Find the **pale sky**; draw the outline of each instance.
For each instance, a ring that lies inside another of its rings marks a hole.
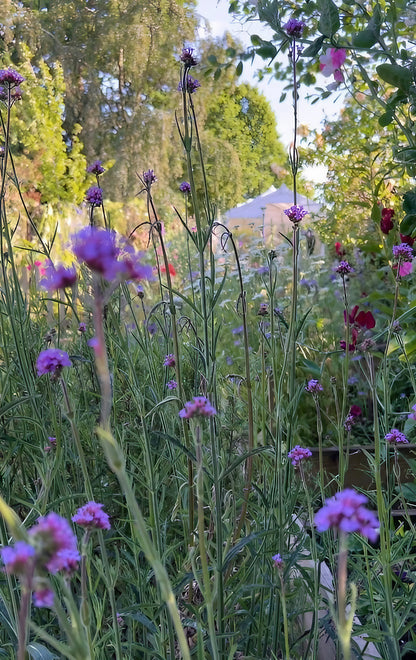
[[[222,36],[226,30],[247,47],[251,45],[250,34],[257,34],[266,39],[271,37],[272,32],[259,22],[240,23],[228,13],[229,0],[198,0],[197,7],[197,12],[209,22],[212,34],[216,36]],[[278,103],[285,84],[274,79],[266,79],[259,82],[255,75],[256,70],[263,65],[263,61],[259,57],[251,66],[249,62],[244,62],[244,68],[241,80],[257,86],[264,94],[270,102],[276,117],[278,132],[284,145],[288,147],[293,138],[293,123],[292,102],[290,92],[283,103]],[[341,99],[336,101],[338,94],[333,94],[324,102],[318,102],[312,106],[305,98],[305,93],[309,95],[313,89],[309,88],[302,93],[300,89],[300,99],[298,107],[298,116],[299,124],[306,124],[310,129],[320,128],[323,118],[327,115],[332,118],[336,117],[343,104]],[[304,173],[306,177],[321,182],[325,177],[325,168],[305,168]],[[202,35],[207,34],[202,24],[200,29]],[[323,79],[323,86],[329,82]]]

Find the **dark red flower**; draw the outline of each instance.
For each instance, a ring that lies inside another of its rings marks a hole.
[[[361,327],[365,328],[370,329],[374,328],[376,323],[375,319],[373,315],[370,311],[365,312],[361,310],[357,316],[355,322]]]
[[[340,242],[336,242],[335,245],[335,249],[337,256],[341,257],[345,256],[346,252],[345,251],[342,247],[342,245]]]
[[[355,418],[359,417],[362,415],[362,411],[361,407],[355,404],[353,404],[350,408],[349,415],[350,415]]]
[[[176,275],[176,271],[173,265],[169,263],[168,265],[168,269],[171,276],[175,276]],[[166,273],[166,268],[164,264],[160,267],[161,274],[162,273]]]
[[[408,235],[404,235],[400,233],[401,242],[404,243],[408,244],[411,248],[412,247],[416,239]]]
[[[380,225],[381,231],[388,236],[389,232],[394,228],[394,223],[392,219],[395,213],[393,209],[387,208],[383,208],[381,212],[381,218]]]

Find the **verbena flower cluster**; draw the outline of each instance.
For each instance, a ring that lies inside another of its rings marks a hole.
[[[9,68],[0,70],[0,85],[10,86],[10,88],[18,86],[26,79],[22,75],[13,69],[9,67]]]
[[[196,66],[197,62],[197,60],[194,56],[194,48],[188,47],[184,48],[183,49],[180,58],[180,59],[184,64],[186,68],[189,68],[193,66]]]
[[[312,452],[307,448],[303,448],[299,445],[296,445],[293,449],[288,452],[288,457],[291,461],[291,462],[294,467],[298,467],[301,462],[306,459],[312,457]]]
[[[150,188],[152,184],[157,182],[157,179],[154,173],[154,170],[150,169],[144,172],[143,171],[142,177],[144,182],[146,186]]]
[[[40,353],[37,359],[36,365],[38,376],[41,376],[50,373],[58,377],[63,368],[72,366],[72,362],[69,358],[68,353],[60,349],[54,348],[49,348]]]
[[[87,167],[87,173],[91,173],[97,175],[97,176],[102,174],[105,172],[105,168],[102,165],[102,161],[98,160],[97,160]]]
[[[306,24],[302,21],[292,17],[284,26],[284,30],[286,31],[287,35],[296,39],[301,37]]]
[[[368,497],[352,489],[348,488],[336,494],[333,498],[326,499],[325,505],[315,514],[315,524],[319,532],[326,531],[331,528],[346,533],[351,533],[356,532],[367,538],[374,543],[377,539],[379,534],[379,521],[375,513],[364,506],[368,501]]]
[[[166,354],[163,364],[163,366],[170,367],[175,367],[176,362],[175,355],[173,354],[168,354],[167,356]]]
[[[384,436],[384,439],[389,443],[393,445],[396,444],[406,444],[409,442],[405,434],[397,429],[394,428]]]
[[[103,193],[102,189],[98,186],[91,186],[86,193],[86,202],[90,204],[90,205],[94,207],[98,207],[102,205],[103,201]]]
[[[393,257],[398,260],[408,261],[412,261],[413,257],[413,249],[406,243],[401,243],[400,245],[396,245],[392,247]]]
[[[179,187],[179,190],[184,193],[187,194],[191,192],[191,186],[189,182],[184,181],[184,182],[181,183]]]
[[[301,221],[308,213],[309,212],[302,207],[304,206],[298,205],[293,205],[288,209],[284,210],[284,212],[292,222],[297,223]]]
[[[135,280],[152,279],[152,270],[150,266],[144,265],[141,261],[141,255],[135,252],[134,248],[121,238],[117,241],[117,235],[113,232],[94,227],[85,227],[72,237],[72,249],[79,261],[86,264],[91,270],[99,274],[108,281],[128,279]]]
[[[350,264],[347,261],[341,260],[337,268],[336,267],[335,272],[343,276],[347,275],[353,272],[353,269]]]
[[[317,379],[310,379],[305,387],[306,391],[313,394],[318,394],[318,393],[323,391],[323,387]]]
[[[206,397],[201,396],[197,397],[193,397],[193,401],[186,402],[184,408],[179,412],[179,416],[182,418],[188,419],[199,416],[204,417],[211,417],[217,414],[216,410],[208,400]]]
[[[77,569],[81,557],[78,550],[76,537],[68,521],[53,511],[45,516],[40,517],[32,528],[28,529],[28,542],[18,540],[14,545],[2,548],[0,552],[6,573],[16,575],[25,581],[25,588],[34,589],[33,599],[36,607],[53,607],[54,594],[47,579],[47,573],[54,575],[61,571],[70,574]],[[109,517],[103,510],[103,505],[95,502],[89,502],[80,508],[74,516],[73,520],[88,530],[97,529],[110,529]]]
[[[55,266],[50,262],[45,268],[45,276],[40,282],[40,286],[41,286],[49,291],[57,291],[74,285],[77,278],[77,274],[74,267],[70,267],[68,268],[62,265]]]
[[[272,559],[275,567],[279,569],[282,569],[284,564],[283,560],[279,552],[276,555],[272,556]]]
[[[78,509],[76,513],[72,518],[72,521],[88,530],[98,529],[109,530],[111,527],[108,514],[103,511],[103,504],[90,501]]]
[[[188,93],[193,94],[201,85],[199,81],[191,76],[192,75],[187,75],[185,81],[185,86],[182,81],[179,82],[178,87],[178,91],[182,91],[185,89]]]

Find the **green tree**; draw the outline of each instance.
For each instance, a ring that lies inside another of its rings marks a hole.
[[[211,98],[208,106],[205,130],[217,138],[233,146],[240,162],[242,182],[242,191],[245,197],[253,197],[262,193],[273,184],[279,184],[278,178],[273,171],[278,166],[284,165],[287,159],[283,146],[280,142],[276,129],[276,119],[268,101],[257,89],[247,84],[241,84],[232,90],[225,90],[218,95]]]

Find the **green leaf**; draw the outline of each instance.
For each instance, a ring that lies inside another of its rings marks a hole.
[[[403,199],[403,209],[405,213],[416,213],[416,189],[412,190],[414,191],[409,191],[404,194]]]
[[[378,122],[381,127],[385,127],[392,123],[393,117],[393,110],[389,110],[384,113],[378,118]]]
[[[27,651],[30,657],[34,660],[57,660],[58,656],[52,653],[43,645],[36,642],[32,642],[27,645]]]
[[[412,76],[411,72],[408,68],[395,64],[385,63],[376,67],[377,72],[381,79],[391,85],[400,89],[406,93],[408,93],[412,80]]]
[[[340,26],[338,10],[333,0],[319,0],[318,4],[321,14],[318,26],[319,31],[326,37],[331,37],[336,33]]]
[[[302,52],[301,56],[304,57],[314,57],[318,54],[325,39],[325,36],[320,36],[309,46]]]
[[[256,50],[256,54],[261,56],[264,59],[273,59],[277,54],[277,48],[271,43],[267,43]]]
[[[257,34],[253,34],[250,38],[253,46],[260,46],[262,42],[262,40]]]
[[[402,486],[403,494],[405,499],[410,502],[416,502],[416,483],[413,482],[403,483]]]
[[[221,68],[217,68],[214,74],[214,80],[216,81],[220,78],[221,74]]]
[[[370,48],[376,44],[379,36],[375,29],[367,28],[362,31],[354,35],[352,42],[354,47],[361,48]]]
[[[416,230],[416,213],[410,213],[405,216],[400,224],[400,233],[407,235],[412,235]]]
[[[381,208],[376,201],[373,205],[371,213],[371,218],[375,223],[379,223],[381,219]]]
[[[228,47],[226,50],[226,56],[230,58],[231,58],[235,57],[236,53],[236,49],[232,47]]]
[[[416,147],[407,147],[398,150],[394,150],[394,157],[398,162],[405,163],[416,163]]]
[[[242,74],[243,70],[243,63],[244,62],[240,61],[237,66],[236,69],[236,75],[239,76]]]

